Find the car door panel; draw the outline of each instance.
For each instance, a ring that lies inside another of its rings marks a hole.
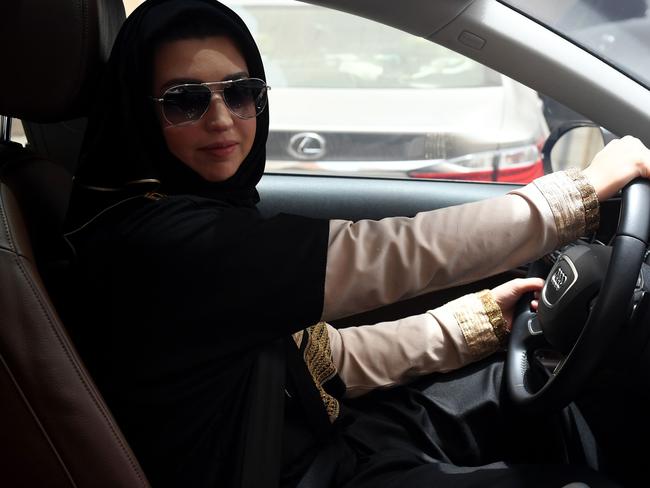
[[[449,181],[439,181],[357,178],[327,176],[266,174],[258,187],[261,199],[260,210],[266,216],[284,212],[318,218],[355,220],[366,219],[378,219],[394,216],[412,216],[419,212],[500,196],[520,185]],[[525,270],[517,269],[481,281],[427,294],[336,321],[335,325],[339,327],[368,324],[397,319],[429,310],[467,293],[493,287],[511,278],[524,276]]]
[[[260,209],[264,215],[272,215],[281,212],[294,213],[311,217],[354,220],[367,219],[378,219],[394,216],[412,216],[419,212],[441,208],[500,196],[520,186],[512,184],[497,184],[473,182],[413,180],[339,177],[331,176],[266,174],[258,187],[261,198]]]

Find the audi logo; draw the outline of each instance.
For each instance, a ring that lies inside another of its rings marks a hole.
[[[551,279],[551,283],[557,292],[567,280],[568,278],[566,274],[564,273],[562,269],[558,268],[554,274]]]

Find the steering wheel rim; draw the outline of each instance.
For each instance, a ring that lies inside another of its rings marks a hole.
[[[527,303],[517,307],[517,314],[514,320],[505,365],[505,381],[511,400],[518,409],[534,412],[552,409],[561,409],[570,403],[582,385],[593,372],[627,318],[627,308],[631,301],[650,236],[650,219],[647,214],[650,204],[650,181],[637,178],[623,189],[618,227],[612,245],[612,253],[603,284],[594,306],[578,338],[569,353],[539,390],[532,391],[527,379],[528,371],[531,367],[530,355],[532,349],[540,342],[539,335],[544,333],[532,326],[534,314],[528,310]]]

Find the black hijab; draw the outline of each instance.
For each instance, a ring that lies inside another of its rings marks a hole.
[[[151,0],[142,4],[128,17],[116,38],[96,100],[90,116],[81,152],[80,165],[75,177],[68,228],[73,228],[86,221],[105,208],[127,197],[152,191],[168,194],[192,194],[220,200],[225,206],[252,207],[260,200],[255,187],[263,174],[266,154],[265,149],[269,124],[268,107],[257,118],[256,135],[250,152],[236,173],[226,181],[213,183],[205,180],[175,157],[167,148],[151,99],[153,60],[156,48],[163,42],[196,37],[227,35],[237,44],[246,61],[250,76],[266,80],[260,53],[246,25],[233,11],[214,0]]]

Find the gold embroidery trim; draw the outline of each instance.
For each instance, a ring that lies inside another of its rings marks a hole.
[[[585,233],[590,234],[596,231],[599,225],[599,204],[596,191],[587,178],[578,169],[572,168],[567,171],[567,173],[576,186],[581,196],[584,210],[585,226]]]
[[[574,168],[566,171],[557,172],[537,179],[533,182],[546,199],[551,209],[556,225],[560,246],[580,237],[592,233],[599,225],[599,206],[595,190],[584,175],[578,170]]]
[[[559,244],[562,245],[572,241],[585,234],[584,206],[583,208],[582,198],[578,189],[566,172],[558,172],[539,178],[534,181],[535,186],[539,189],[547,201],[551,209],[555,222],[558,235]]]
[[[484,290],[478,293],[478,297],[481,301],[485,310],[485,312],[501,347],[505,347],[507,342],[508,333],[509,331],[507,322],[504,317],[501,309],[490,290]]]
[[[471,356],[475,359],[487,356],[495,351],[499,348],[499,342],[494,327],[490,321],[486,310],[478,294],[471,294],[453,301],[445,306],[450,308],[453,315],[462,333],[468,347]]]
[[[331,422],[335,421],[339,415],[340,407],[338,400],[326,392],[322,385],[335,375],[337,371],[333,361],[326,323],[321,322],[302,331],[307,333],[307,343],[304,352],[303,357],[314,383],[318,390]],[[294,334],[294,340],[296,340],[296,334]]]

